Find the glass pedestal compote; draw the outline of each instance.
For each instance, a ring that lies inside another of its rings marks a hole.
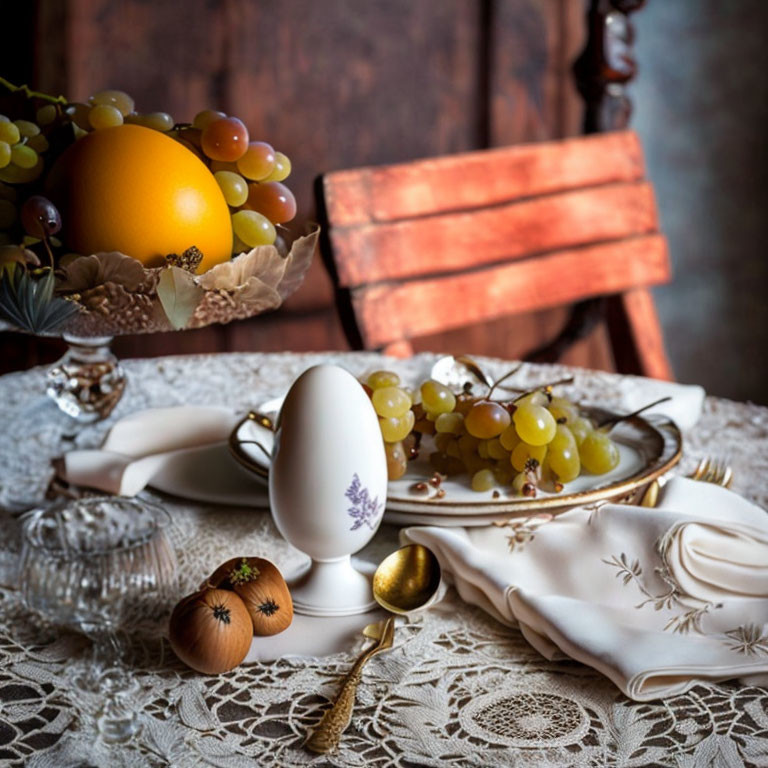
[[[60,335],[69,346],[65,355],[48,372],[46,392],[62,411],[83,425],[107,417],[119,401],[126,385],[126,376],[108,345],[115,336],[192,329],[249,318],[276,308],[300,285],[315,253],[318,229],[308,235],[296,238],[289,247],[282,239],[276,245],[260,246],[217,265],[199,275],[193,270],[170,262],[164,267],[148,268],[129,256],[115,252],[78,257],[62,268],[36,281],[27,276],[8,282],[0,293],[0,317],[4,315],[9,325],[0,324],[0,328],[20,329],[39,335]],[[37,311],[33,318],[24,308],[32,303]],[[57,311],[62,320],[56,323]]]

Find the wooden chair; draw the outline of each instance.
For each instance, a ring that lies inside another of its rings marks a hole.
[[[670,380],[672,376],[649,286],[669,281],[670,271],[666,241],[659,231],[652,186],[646,181],[640,143],[634,132],[622,131],[565,140],[487,150],[385,166],[336,171],[322,176],[316,186],[321,222],[325,229],[323,254],[335,283],[342,322],[353,347],[404,355],[412,354],[411,338],[496,318],[606,296],[608,326],[613,354],[619,370]]]

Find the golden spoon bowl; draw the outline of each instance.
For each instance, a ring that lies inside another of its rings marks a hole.
[[[412,544],[397,550],[385,558],[377,568],[373,578],[373,597],[384,609],[397,614],[406,614],[426,606],[437,592],[441,579],[441,570],[436,556],[425,546],[418,544]]]

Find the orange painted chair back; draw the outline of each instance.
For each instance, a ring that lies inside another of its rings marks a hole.
[[[663,378],[672,377],[649,287],[671,279],[666,241],[660,232],[652,187],[646,179],[640,143],[635,133],[627,131],[454,155],[386,166],[336,171],[320,177],[317,188],[319,208],[325,229],[324,255],[338,290],[342,319],[353,346],[404,355],[413,353],[409,339],[504,316],[572,303],[591,297],[609,296],[607,316],[612,348],[619,370]]]

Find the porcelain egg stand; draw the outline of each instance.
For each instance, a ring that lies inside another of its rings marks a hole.
[[[287,541],[312,558],[308,569],[289,581],[295,611],[312,616],[341,616],[366,612],[375,607],[370,579],[352,566],[350,555],[365,547],[379,527],[386,503],[387,477],[386,459],[377,415],[361,384],[348,372],[340,367],[326,364],[308,369],[295,381],[286,397],[278,419],[269,478],[270,505],[277,528]]]

